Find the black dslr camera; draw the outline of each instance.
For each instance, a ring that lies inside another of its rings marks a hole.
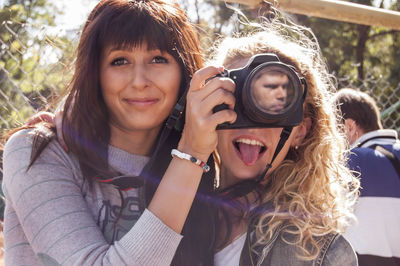
[[[234,110],[237,114],[237,119],[234,124],[225,123],[218,125],[216,129],[255,128],[297,126],[302,120],[303,110],[302,106],[307,92],[307,85],[304,78],[300,77],[292,66],[282,63],[275,54],[258,54],[251,57],[247,65],[239,69],[227,70],[219,76],[231,78],[235,82],[236,86],[235,94],[236,102]],[[215,107],[212,111],[216,112],[228,108],[227,104],[222,104]]]

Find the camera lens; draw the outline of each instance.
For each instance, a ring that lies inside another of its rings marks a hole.
[[[243,104],[247,114],[253,121],[264,123],[272,123],[276,120],[283,119],[296,109],[297,106],[302,94],[302,88],[300,80],[294,70],[287,65],[280,62],[271,62],[262,64],[255,68],[248,76],[243,88],[244,90],[242,96]]]
[[[285,113],[293,104],[295,100],[294,97],[295,94],[293,85],[287,74],[282,69],[278,69],[275,67],[270,67],[266,66],[258,70],[252,78],[250,85],[250,94],[254,103],[259,110],[268,114],[275,115]]]

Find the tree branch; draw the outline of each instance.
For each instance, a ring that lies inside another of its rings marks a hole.
[[[391,31],[386,31],[373,34],[369,36],[369,39],[372,39],[380,36],[389,34],[400,33],[400,31],[394,30],[389,30]]]

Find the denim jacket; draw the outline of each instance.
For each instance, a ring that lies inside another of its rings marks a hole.
[[[253,252],[250,258],[249,248],[251,244],[250,236],[246,241],[241,254],[240,265],[245,266],[250,266],[254,265],[261,266],[329,266],[357,266],[358,264],[356,255],[352,247],[343,236],[336,234],[329,234],[318,238],[317,240],[321,242],[321,249],[317,257],[312,260],[303,260],[295,255],[300,253],[300,249],[298,245],[289,244],[284,241],[282,237],[290,242],[293,242],[295,236],[290,234],[285,233],[281,230],[277,230],[268,244],[256,251],[260,255],[256,256]]]

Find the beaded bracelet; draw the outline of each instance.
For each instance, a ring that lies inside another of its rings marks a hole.
[[[203,168],[203,172],[207,173],[210,169],[210,167],[204,162],[188,154],[181,152],[180,151],[176,149],[172,149],[171,151],[171,155],[174,157],[175,156],[181,159],[184,159],[189,161]]]

